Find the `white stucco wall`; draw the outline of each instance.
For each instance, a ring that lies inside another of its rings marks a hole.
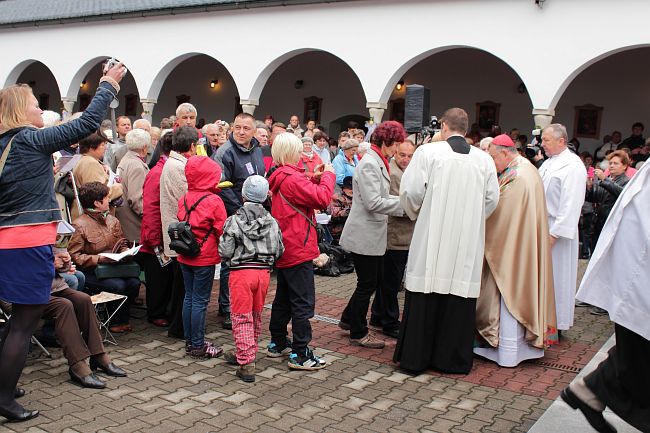
[[[22,71],[34,58],[49,67],[57,81],[62,96],[75,97],[81,81],[101,57],[113,55],[122,59],[133,73],[141,98],[158,98],[165,79],[177,64],[191,53],[204,53],[218,60],[230,73],[242,99],[260,100],[266,81],[281,64],[297,53],[312,49],[320,49],[332,53],[348,65],[357,74],[367,102],[387,102],[397,81],[414,65],[431,54],[453,47],[474,47],[489,52],[509,65],[526,84],[534,109],[554,109],[571,79],[593,62],[611,53],[650,43],[645,22],[650,11],[650,2],[643,0],[610,1],[606,0],[547,0],[541,10],[530,0],[399,1],[375,0],[303,6],[272,7],[222,12],[208,12],[178,15],[0,30],[0,43],[3,48],[3,60],[0,64],[0,83],[14,83]],[[483,64],[458,65],[458,69],[473,68],[480,74]]]

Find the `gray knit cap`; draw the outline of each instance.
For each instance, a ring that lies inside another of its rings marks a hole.
[[[267,197],[269,186],[268,181],[263,177],[259,175],[252,175],[245,180],[243,184],[242,191],[242,195],[245,200],[249,202],[260,203],[264,203]]]

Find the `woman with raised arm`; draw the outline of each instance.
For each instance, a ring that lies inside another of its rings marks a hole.
[[[12,316],[0,344],[0,415],[11,421],[23,421],[36,417],[40,412],[23,408],[14,398],[25,393],[16,386],[26,360],[30,339],[49,300],[51,287],[55,274],[52,247],[55,242],[58,221],[62,219],[53,188],[54,181],[52,162],[52,154],[73,144],[97,130],[111,102],[119,91],[119,82],[127,70],[119,62],[101,78],[98,90],[90,105],[80,118],[61,125],[43,129],[42,111],[30,87],[22,84],[13,85],[0,90],[0,299],[13,303]]]

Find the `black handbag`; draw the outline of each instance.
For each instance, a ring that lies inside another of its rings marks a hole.
[[[139,278],[141,270],[137,262],[127,262],[125,263],[119,262],[114,264],[100,264],[95,268],[94,272],[97,279],[118,278]]]
[[[208,197],[211,194],[207,194],[203,196],[188,209],[185,197],[183,200],[186,212],[186,216],[184,221],[175,222],[170,224],[168,228],[168,233],[171,239],[170,248],[177,253],[187,257],[195,257],[199,255],[201,248],[212,232],[214,228],[210,228],[204,237],[199,243],[196,238],[189,222],[190,214],[204,198]]]

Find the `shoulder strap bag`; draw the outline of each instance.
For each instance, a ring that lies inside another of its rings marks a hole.
[[[12,143],[16,135],[14,135],[9,141],[8,145],[7,146],[0,157],[0,178],[10,151]]]
[[[292,204],[285,198],[283,194],[280,191],[278,192],[280,196],[288,205],[300,215],[305,218],[312,227],[317,230],[318,228],[316,224],[307,215]],[[303,244],[305,246],[308,240],[310,232],[308,228],[305,240]]]

